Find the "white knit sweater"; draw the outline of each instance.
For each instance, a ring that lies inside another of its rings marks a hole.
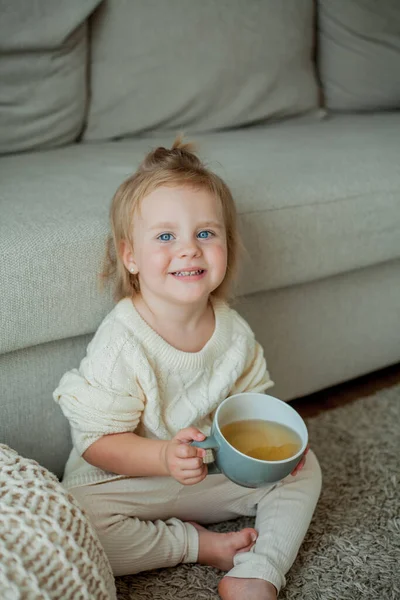
[[[262,350],[249,326],[239,314],[222,301],[214,299],[215,327],[213,335],[199,352],[183,352],[171,346],[144,321],[128,297],[118,303],[100,325],[78,369],[73,369],[64,375],[53,395],[71,424],[73,447],[65,469],[63,484],[69,488],[121,477],[88,464],[81,456],[89,446],[104,435],[131,431],[152,439],[171,439],[180,429],[193,425],[208,436],[214,411],[225,397],[244,391],[262,392],[272,385]]]

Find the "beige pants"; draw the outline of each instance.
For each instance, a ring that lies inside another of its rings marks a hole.
[[[235,518],[244,515],[256,517],[255,528],[259,534],[256,544],[251,551],[237,554],[234,559],[234,566],[228,574],[233,577],[266,579],[279,590],[285,583],[285,575],[294,561],[310,523],[320,493],[321,483],[321,473],[315,455],[310,451],[303,469],[295,477],[290,476],[278,484],[267,488],[249,489],[236,485],[222,475],[209,475],[200,483],[193,486],[183,486],[170,477],[150,477],[128,478],[75,488],[69,490],[86,510],[96,530],[108,556],[115,575],[131,574],[150,569],[174,566],[181,563],[197,562],[198,554],[198,531],[186,520],[193,520],[205,525]]]

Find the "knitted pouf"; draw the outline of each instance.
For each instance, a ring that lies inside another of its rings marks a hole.
[[[64,489],[55,476],[35,461],[24,458],[4,444],[0,445],[0,600],[108,600],[116,598],[114,579],[107,557],[87,517],[74,498]]]

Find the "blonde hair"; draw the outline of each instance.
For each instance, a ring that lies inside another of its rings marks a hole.
[[[136,172],[120,185],[113,196],[110,212],[111,234],[107,241],[104,269],[100,276],[104,279],[114,278],[114,297],[116,301],[139,292],[140,288],[138,275],[130,273],[126,268],[121,257],[121,245],[123,241],[128,242],[132,250],[134,245],[132,237],[132,224],[143,198],[160,186],[189,186],[195,189],[204,189],[220,200],[226,232],[227,250],[227,268],[224,280],[212,293],[213,296],[226,300],[230,297],[232,284],[237,276],[239,250],[241,243],[237,227],[237,216],[233,197],[227,184],[217,175],[207,168],[196,155],[193,144],[182,142],[182,136],[178,136],[170,149],[158,147],[148,153]]]

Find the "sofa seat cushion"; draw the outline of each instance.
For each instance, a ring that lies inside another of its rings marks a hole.
[[[248,250],[238,289],[239,295],[274,289],[327,277],[400,257],[400,184],[399,149],[400,112],[371,115],[341,115],[317,122],[302,118],[274,125],[197,136],[200,154],[230,185],[237,202],[244,243]],[[79,144],[52,151],[5,157],[0,160],[0,233],[2,293],[0,297],[1,338],[0,352],[93,332],[112,305],[111,292],[99,293],[96,274],[101,268],[105,240],[109,229],[108,214],[111,198],[119,183],[132,172],[149,149],[157,144],[171,144],[172,136],[90,144]]]

